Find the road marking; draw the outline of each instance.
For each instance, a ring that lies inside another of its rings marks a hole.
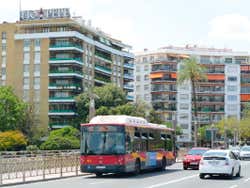
[[[193,178],[198,176],[198,174],[190,176],[189,176],[182,178],[174,180],[173,180],[166,182],[153,185],[152,185],[148,187],[145,188],[153,188],[160,187],[166,185],[175,183],[183,181],[189,179]]]
[[[106,182],[104,181],[100,181],[102,182],[96,182],[90,183],[90,185],[101,184]]]
[[[239,186],[237,185],[233,185],[228,188],[235,188]]]

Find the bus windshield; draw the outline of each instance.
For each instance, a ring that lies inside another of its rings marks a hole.
[[[105,155],[120,154],[124,154],[125,152],[125,137],[123,132],[108,132],[96,131],[86,132],[84,131],[82,135],[81,150],[81,154],[86,155]]]

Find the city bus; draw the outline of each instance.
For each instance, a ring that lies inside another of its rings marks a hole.
[[[150,123],[144,118],[121,115],[108,115],[104,116],[96,116],[87,124],[81,124],[81,150],[80,148],[81,155],[80,159],[81,167],[81,172],[95,173],[97,177],[105,173],[123,173],[132,172],[135,174],[139,174],[141,170],[157,168],[163,170],[168,166],[175,162],[174,147],[174,130],[162,125]]]

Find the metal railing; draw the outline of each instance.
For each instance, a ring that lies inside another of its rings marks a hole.
[[[80,173],[80,155],[79,151],[59,151],[61,152],[55,151],[57,152],[51,152],[29,153],[22,154],[12,153],[4,153],[4,155],[0,152],[0,186],[3,185],[17,183],[22,183],[30,181],[38,180],[42,180],[54,178],[59,178],[69,176],[78,176]]]

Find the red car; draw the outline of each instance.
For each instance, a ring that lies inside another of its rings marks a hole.
[[[205,148],[199,147],[201,148],[193,148],[190,150],[189,151],[187,155],[185,155],[183,162],[183,169],[186,170],[189,168],[195,169],[199,169],[199,164],[203,154],[207,151],[209,150],[209,148]]]

